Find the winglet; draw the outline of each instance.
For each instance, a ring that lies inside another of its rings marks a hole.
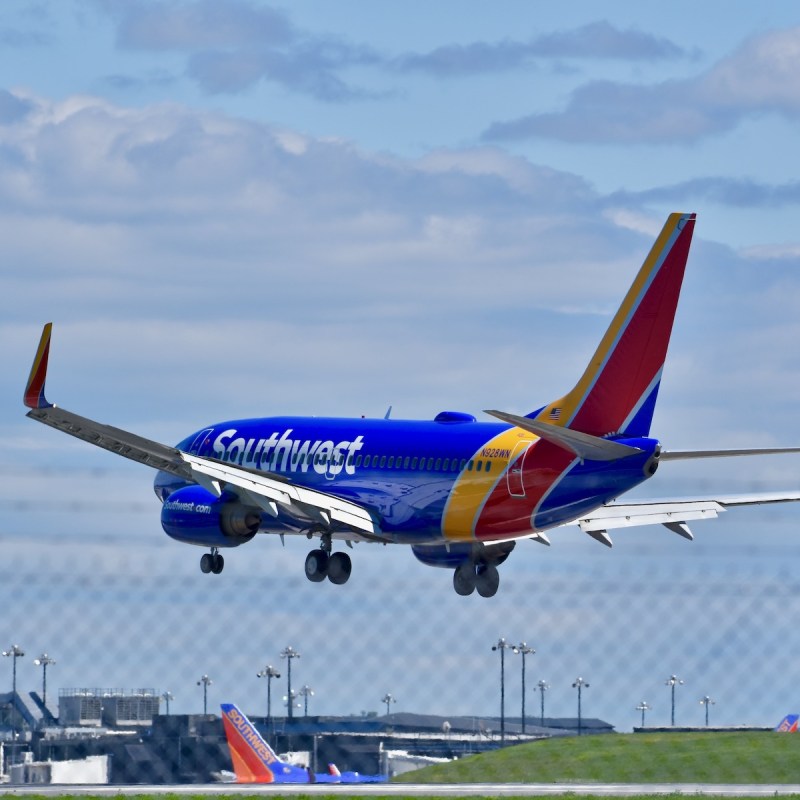
[[[53,407],[45,398],[45,386],[52,328],[52,323],[46,323],[43,329],[39,345],[33,362],[24,395],[24,404],[31,409]]]

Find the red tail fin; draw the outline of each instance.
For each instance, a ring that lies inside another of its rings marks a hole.
[[[548,405],[535,418],[596,436],[622,432],[630,436],[648,436],[695,223],[695,214],[672,213],[669,217],[579,382],[566,396]]]

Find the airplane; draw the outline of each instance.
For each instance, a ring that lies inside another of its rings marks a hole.
[[[305,576],[313,582],[347,583],[352,571],[351,557],[333,543],[409,544],[415,557],[425,565],[451,569],[456,594],[494,596],[500,583],[498,568],[522,539],[550,545],[547,531],[572,523],[605,546],[612,546],[609,529],[656,524],[691,540],[690,521],[715,517],[729,507],[800,500],[800,491],[722,497],[622,502],[618,498],[654,476],[660,464],[671,460],[800,452],[796,447],[723,450],[668,451],[649,433],[696,219],[695,214],[671,213],[580,379],[566,395],[523,416],[498,410],[485,412],[499,421],[480,422],[470,413],[443,410],[430,421],[383,419],[282,416],[225,421],[200,428],[172,447],[85,418],[49,403],[44,393],[53,323],[45,324],[24,395],[27,416],[83,440],[159,470],[154,481],[164,532],[175,540],[209,549],[200,559],[201,572],[219,574],[225,565],[221,550],[245,545],[260,533],[303,535],[320,543],[305,556]]]
[[[388,779],[382,775],[361,775],[357,772],[347,771],[341,772],[335,764],[329,764],[328,773],[314,773],[305,768],[281,761],[269,745],[258,732],[244,713],[233,704],[221,704],[222,719],[237,783],[371,783],[384,782]]]
[[[798,722],[800,719],[800,715],[796,714],[787,714],[775,728],[775,732],[785,732],[798,733]]]

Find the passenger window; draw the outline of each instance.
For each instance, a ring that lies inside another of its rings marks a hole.
[[[476,463],[476,471],[479,472],[481,471],[483,464],[484,463],[480,460],[479,459]]]
[[[371,456],[367,455],[364,458],[364,467],[367,468],[370,466],[371,458]]]
[[[427,470],[429,470],[429,471],[433,469],[433,464],[434,460],[432,457],[427,459]]]
[[[385,455],[380,457],[380,462],[379,464],[380,468],[384,468],[386,464],[386,459],[387,457]]]
[[[490,472],[492,464],[492,462],[491,461],[487,461],[485,465],[485,472]]]
[[[465,469],[467,461],[465,460],[467,459],[462,459],[460,463],[460,470],[462,471]]]
[[[360,467],[362,463],[362,456],[360,455],[359,454],[356,458],[355,465],[356,467]]]
[[[407,470],[409,467],[410,461],[410,457],[405,457],[403,463],[403,469]]]
[[[445,457],[442,467],[443,471],[449,471],[449,459]]]
[[[411,469],[416,471],[418,463],[418,458],[414,457],[411,462]]]
[[[474,464],[473,460],[469,460],[468,465],[468,470],[471,471],[473,470],[473,466]]]
[[[437,459],[436,460],[434,469],[437,471],[439,471],[441,467],[441,458]]]
[[[395,460],[393,456],[390,456],[388,460],[388,468],[393,468],[394,464],[394,460]]]

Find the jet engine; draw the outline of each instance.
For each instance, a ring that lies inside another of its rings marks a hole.
[[[217,548],[235,547],[250,541],[257,532],[261,521],[260,512],[257,508],[245,505],[234,498],[217,497],[200,486],[193,485],[182,488],[169,495],[162,506],[161,521],[164,531],[172,538],[181,542]]]

